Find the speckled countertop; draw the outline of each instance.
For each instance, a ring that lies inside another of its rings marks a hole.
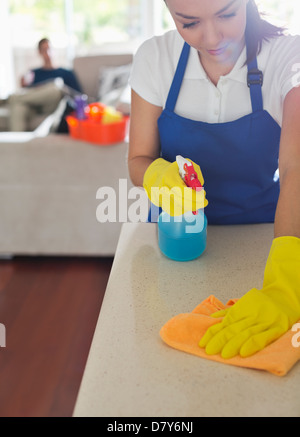
[[[122,229],[117,251],[97,325],[74,412],[74,417],[87,416],[110,417],[232,417],[246,416],[253,417],[300,416],[300,363],[296,364],[286,376],[279,377],[263,371],[237,367],[200,358],[168,347],[159,336],[160,329],[171,317],[184,312],[190,312],[205,298],[213,294],[225,303],[231,298],[240,297],[253,287],[261,288],[264,268],[273,237],[273,225],[208,226],[207,249],[198,260],[182,263],[169,260],[161,254],[157,242],[157,228],[155,224],[139,223],[125,223]]]

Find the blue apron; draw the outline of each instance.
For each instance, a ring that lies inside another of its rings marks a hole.
[[[171,162],[175,161],[178,154],[191,159],[199,165],[202,171],[205,182],[204,186],[209,204],[204,210],[209,224],[239,224],[265,222],[273,222],[279,194],[279,180],[276,176],[278,167],[279,144],[281,131],[280,127],[267,111],[263,110],[262,91],[262,74],[257,68],[257,62],[256,57],[248,66],[248,85],[250,89],[252,108],[252,113],[230,122],[222,123],[209,123],[187,119],[176,114],[174,110],[184,75],[191,47],[185,42],[167,99],[166,106],[158,120],[158,124],[161,146],[161,157]],[[153,210],[151,214],[153,222]]]

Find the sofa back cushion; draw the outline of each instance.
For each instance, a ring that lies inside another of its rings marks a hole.
[[[91,101],[97,101],[99,96],[99,84],[101,81],[101,71],[107,71],[107,67],[114,67],[131,64],[133,59],[133,54],[129,53],[127,54],[106,54],[96,55],[77,57],[74,60],[73,68],[82,87],[84,93],[87,94]]]

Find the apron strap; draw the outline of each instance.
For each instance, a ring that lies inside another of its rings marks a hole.
[[[176,70],[168,96],[166,103],[166,109],[171,110],[169,111],[174,111],[177,100],[181,86],[185,71],[189,55],[190,50],[190,46],[185,42],[182,50],[178,64]]]
[[[252,108],[253,113],[257,111],[263,110],[262,88],[263,80],[263,75],[262,71],[258,70],[256,56],[248,65],[247,84],[250,89],[250,93]]]

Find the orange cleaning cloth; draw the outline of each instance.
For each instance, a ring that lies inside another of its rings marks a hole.
[[[190,313],[180,314],[169,320],[161,329],[160,334],[163,341],[170,346],[176,349],[211,360],[242,367],[264,370],[276,375],[281,376],[285,375],[294,365],[300,358],[300,348],[293,345],[292,338],[296,335],[295,331],[290,330],[278,339],[260,351],[249,357],[243,358],[238,356],[228,359],[223,359],[220,354],[214,355],[207,355],[204,348],[200,348],[198,344],[201,338],[209,327],[214,324],[220,322],[223,318],[214,318],[209,316],[215,312],[227,308],[235,303],[237,299],[231,300],[225,305],[214,296],[211,295],[201,303]]]

